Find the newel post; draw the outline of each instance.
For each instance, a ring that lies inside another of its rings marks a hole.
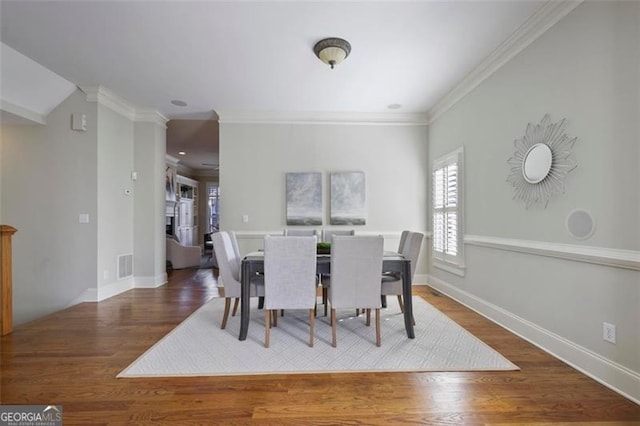
[[[18,230],[8,225],[0,225],[0,335],[5,335],[11,333],[13,324],[12,295],[12,253],[11,242],[13,234]]]

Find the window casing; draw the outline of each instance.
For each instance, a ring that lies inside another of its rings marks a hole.
[[[463,149],[462,147],[438,159],[433,163],[432,184],[432,253],[434,266],[462,276],[464,275],[463,225],[464,221],[463,198]]]

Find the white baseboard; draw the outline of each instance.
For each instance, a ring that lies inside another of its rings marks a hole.
[[[133,277],[128,277],[128,278],[120,280],[104,285],[98,287],[97,292],[97,302],[104,300],[122,293],[133,288],[134,288]]]
[[[414,274],[412,285],[426,285],[429,281],[429,275],[427,274]]]
[[[67,303],[66,308],[76,305],[80,303],[89,302],[97,302],[97,288],[87,288],[77,297],[68,304]]]
[[[436,277],[429,275],[427,281],[430,286],[473,310],[573,367],[602,384],[640,405],[640,374],[633,371],[549,331],[516,315],[460,289]]]
[[[75,305],[79,303],[88,302],[99,302],[134,288],[133,281],[132,277],[114,282],[95,288],[88,288],[79,296],[67,305],[67,307]]]
[[[86,288],[79,296],[69,303],[66,307],[70,307],[80,303],[84,303],[86,302],[93,303],[101,301],[117,295],[134,288],[156,288],[167,283],[168,279],[166,272],[154,277],[136,277],[110,283],[99,288]]]
[[[156,276],[144,277],[134,277],[134,288],[156,288],[165,284],[168,282],[168,277],[166,273],[161,274]]]

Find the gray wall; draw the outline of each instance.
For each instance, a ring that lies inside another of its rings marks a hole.
[[[96,125],[97,119],[97,104],[85,102],[83,93],[77,91],[48,115],[46,125],[2,126],[2,175],[1,206],[3,222],[18,229],[13,239],[13,267],[14,323],[18,324],[61,309],[82,298],[88,288],[96,289],[97,259],[96,255],[97,245],[98,187],[96,170],[98,154]],[[72,112],[87,114],[88,132],[71,131],[70,126]],[[81,213],[89,214],[90,224],[80,224],[77,217]]]
[[[404,229],[426,231],[427,191],[428,177],[426,169],[427,159],[426,127],[414,125],[283,124],[235,124],[220,122],[220,161],[221,223],[222,229],[238,231],[242,252],[262,247],[262,239],[265,233],[281,233],[286,224],[285,177],[286,172],[322,172],[324,193],[324,228],[341,228],[329,225],[329,173],[339,171],[362,171],[366,173],[367,225],[353,227],[357,233],[381,233],[385,235],[388,249],[397,248],[399,233]],[[426,271],[426,256],[423,256],[416,273],[423,276],[421,280],[416,276],[416,282],[424,282]],[[249,215],[249,223],[242,223],[242,215]]]
[[[156,286],[167,281],[165,258],[165,177],[166,133],[164,126],[151,122],[136,122],[134,129],[134,166],[137,173],[137,179],[134,183],[134,264],[135,286]],[[148,249],[153,246],[153,250]]]
[[[116,287],[121,290],[130,288],[133,284],[133,278],[117,280],[117,258],[121,255],[133,254],[133,187],[130,174],[133,169],[133,147],[134,125],[132,121],[104,105],[98,104],[98,215],[98,269],[97,278],[99,299],[114,292]],[[125,194],[125,190],[132,191],[129,195]],[[105,292],[104,287],[111,288]]]
[[[13,239],[13,262],[14,324],[18,325],[80,302],[102,300],[134,287],[152,287],[165,283],[164,196],[165,133],[160,119],[147,123],[136,123],[127,112],[117,112],[98,102],[89,102],[86,95],[78,90],[51,112],[46,119],[46,125],[1,125],[1,159],[0,215],[2,222],[18,229]],[[117,280],[117,255],[134,254],[134,277]],[[71,116],[74,112],[87,115],[87,131],[71,131]],[[130,174],[140,165],[138,192]],[[79,214],[89,214],[89,224],[79,224]],[[134,163],[134,145],[139,161]],[[139,191],[140,202],[136,204],[135,198]],[[134,203],[138,214],[134,217]]]
[[[434,267],[429,270],[434,285],[490,316],[496,318],[537,343],[637,400],[640,396],[640,274],[635,270],[564,259],[562,253],[584,250],[603,255],[626,256],[637,260],[640,247],[640,151],[640,101],[640,2],[589,2],[582,4],[433,123],[429,130],[429,156],[431,160],[464,144],[466,168],[466,235],[485,241],[489,240],[511,248],[504,250],[472,244],[466,244],[467,276],[461,278]],[[510,171],[506,161],[514,153],[513,140],[523,137],[527,123],[538,123],[547,112],[555,122],[567,117],[567,133],[578,137],[573,156],[578,166],[566,179],[566,194],[551,199],[547,208],[537,207],[526,210],[523,202],[512,199],[514,189],[505,181]],[[583,208],[591,212],[597,223],[596,233],[586,241],[573,240],[564,227],[567,214],[575,208]],[[532,241],[559,254],[560,259],[518,252]],[[603,321],[617,326],[617,345],[602,341]]]

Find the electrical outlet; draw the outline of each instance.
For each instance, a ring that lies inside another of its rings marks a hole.
[[[604,322],[603,325],[603,339],[608,342],[615,344],[616,342],[616,329],[615,325],[608,323]]]

